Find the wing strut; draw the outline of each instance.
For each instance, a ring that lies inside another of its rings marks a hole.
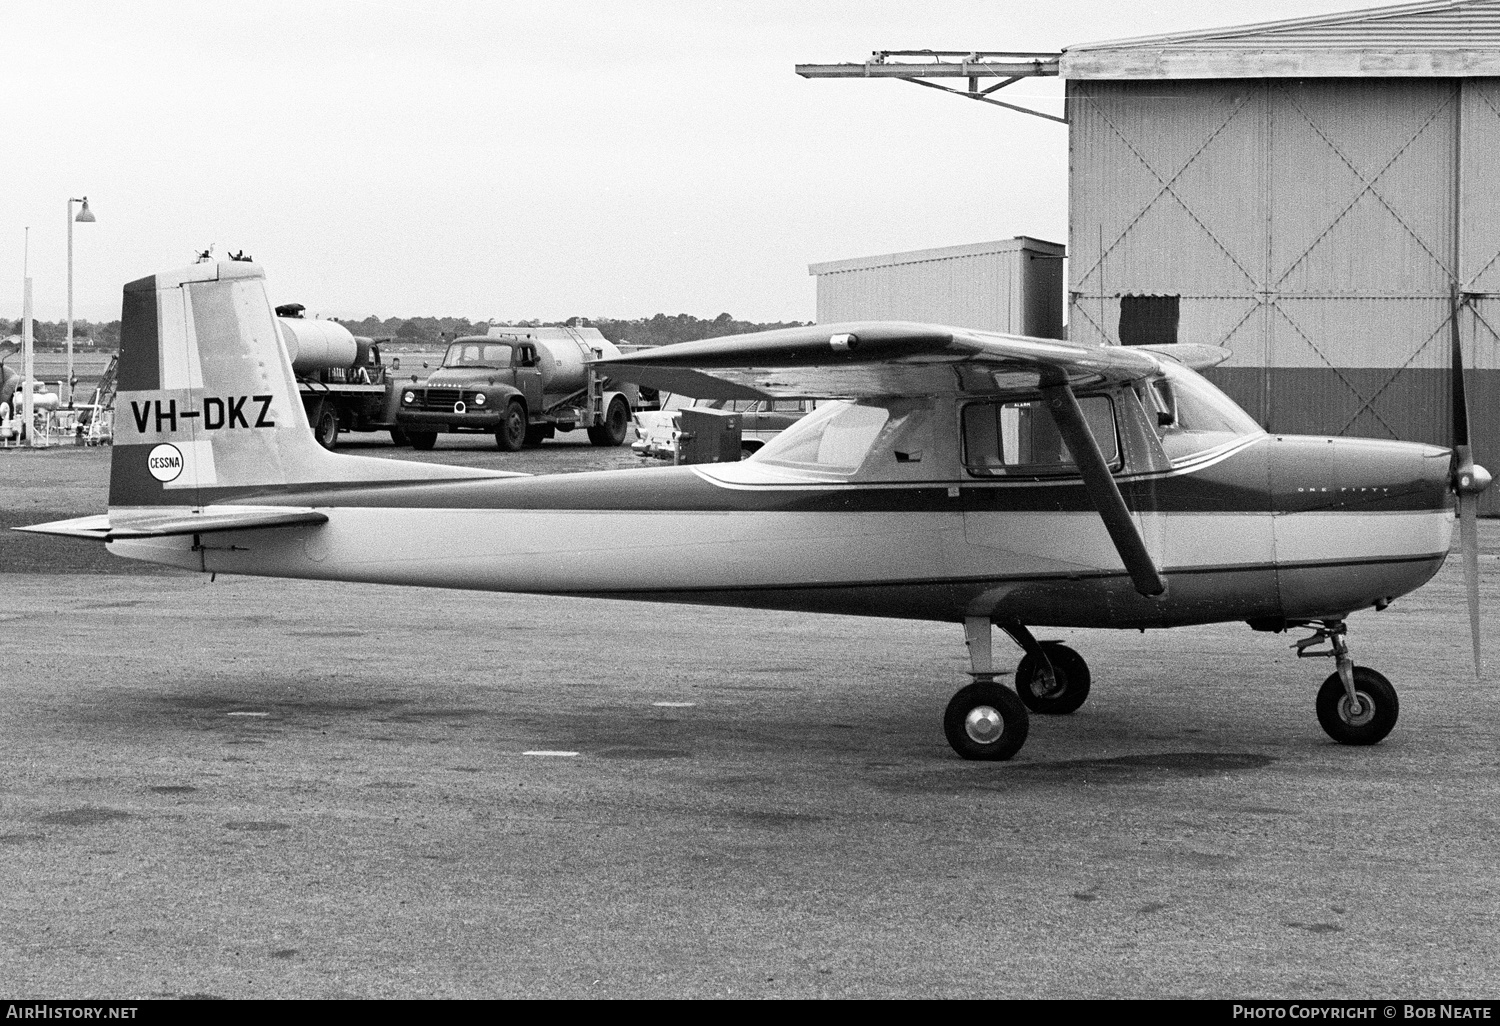
[[[1166,589],[1166,584],[1152,560],[1101,451],[1085,420],[1070,386],[1064,382],[1042,387],[1042,394],[1064,440],[1080,471],[1091,502],[1099,514],[1138,592],[1147,598],[1162,595]]]

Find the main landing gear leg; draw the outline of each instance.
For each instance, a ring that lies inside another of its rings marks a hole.
[[[1399,713],[1399,703],[1396,690],[1384,676],[1371,669],[1354,665],[1345,638],[1347,625],[1341,621],[1323,621],[1321,626],[1306,625],[1314,629],[1314,635],[1294,643],[1299,657],[1333,656],[1337,671],[1325,680],[1317,695],[1316,710],[1319,723],[1328,735],[1339,743],[1353,745],[1372,745],[1384,739],[1396,724]],[[1312,647],[1326,640],[1330,643],[1329,649],[1317,650]]]
[[[1039,642],[1025,626],[1018,623],[1002,623],[1001,627],[1025,653],[1016,671],[1015,680],[1017,694],[1031,712],[1052,715],[1061,715],[1074,712],[1083,705],[1090,691],[1091,677],[1087,663],[1077,652],[1057,641]]]
[[[991,761],[1008,760],[1018,752],[1026,740],[1029,724],[1027,708],[1014,692],[995,681],[996,673],[993,667],[990,620],[985,617],[967,617],[964,622],[966,644],[969,650],[973,683],[958,691],[948,705],[944,717],[944,732],[951,746],[964,759]]]

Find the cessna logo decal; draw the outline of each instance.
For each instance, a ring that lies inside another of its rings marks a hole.
[[[155,445],[148,456],[148,468],[153,477],[164,483],[173,481],[181,474],[184,464],[182,453],[176,446],[166,443]]]
[[[270,405],[273,397],[269,395],[204,397],[201,410],[186,408],[180,410],[176,399],[139,402],[131,401],[131,410],[137,430],[143,433],[153,424],[156,432],[179,430],[179,424],[185,429],[196,419],[201,418],[203,429],[210,430],[241,428],[275,428],[276,423],[270,416]]]

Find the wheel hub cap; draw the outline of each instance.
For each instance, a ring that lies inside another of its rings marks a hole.
[[[1374,703],[1365,692],[1355,692],[1359,704],[1357,711],[1353,706],[1348,695],[1341,697],[1339,704],[1340,719],[1351,726],[1364,726],[1372,720],[1375,712]]]
[[[1066,690],[1066,684],[1055,671],[1043,671],[1038,672],[1034,678],[1033,691],[1040,697],[1050,699],[1060,697]]]
[[[979,744],[989,744],[998,740],[1004,731],[1004,720],[998,710],[988,705],[974,707],[965,718],[965,730],[970,739]]]

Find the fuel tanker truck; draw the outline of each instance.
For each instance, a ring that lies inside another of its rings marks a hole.
[[[395,417],[401,388],[382,361],[379,345],[371,339],[355,336],[338,322],[304,318],[302,304],[287,304],[276,308],[280,332],[298,383],[299,391],[316,440],[326,449],[333,449],[340,432],[389,430],[397,445],[406,442]]]
[[[621,355],[619,350],[595,328],[553,327],[493,327],[488,334],[459,337],[449,345],[441,365],[424,383],[401,386],[395,422],[416,449],[432,449],[440,432],[493,432],[499,448],[508,452],[539,444],[557,434],[582,428],[595,446],[622,445],[639,399],[639,390],[631,383],[612,381],[592,367],[590,360]]]

